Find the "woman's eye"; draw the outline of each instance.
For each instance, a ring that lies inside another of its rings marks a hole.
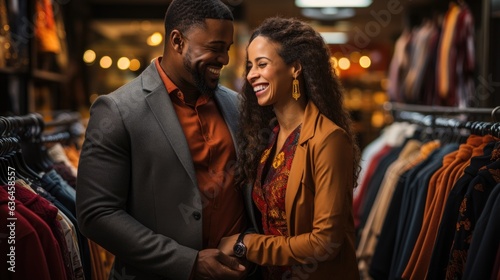
[[[266,66],[268,64],[264,63],[261,63],[257,65],[262,68]]]

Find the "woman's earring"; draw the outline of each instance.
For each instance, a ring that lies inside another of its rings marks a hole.
[[[295,76],[293,81],[292,88],[292,97],[296,100],[298,100],[301,95],[299,86],[299,82]]]

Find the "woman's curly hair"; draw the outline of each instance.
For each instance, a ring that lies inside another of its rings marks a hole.
[[[360,152],[352,129],[350,116],[343,106],[343,90],[330,62],[330,51],[320,34],[307,24],[297,19],[291,18],[273,17],[267,19],[254,31],[249,40],[249,44],[258,36],[262,36],[279,45],[278,53],[287,66],[297,62],[301,63],[304,86],[305,96],[316,105],[321,113],[347,132],[353,144],[354,164],[353,176],[356,183],[359,172],[359,164]],[[276,124],[272,106],[260,106],[252,87],[246,79],[248,68],[244,75],[245,83],[242,90],[240,110],[240,128],[237,138],[239,148],[238,157],[238,163],[236,167],[236,178],[238,187],[243,187],[248,184],[253,185],[256,176],[256,172],[261,155],[267,144],[272,129]]]

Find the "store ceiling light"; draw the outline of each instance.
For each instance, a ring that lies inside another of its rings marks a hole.
[[[101,68],[105,69],[110,68],[112,64],[112,60],[111,57],[107,56],[103,56],[100,60],[100,64]]]
[[[87,64],[90,64],[94,62],[96,58],[96,53],[92,50],[89,49],[84,52],[83,59]]]
[[[338,13],[339,13],[339,9],[334,7],[325,7],[327,8],[323,8],[319,11],[322,11],[320,12],[326,15],[334,15]]]
[[[350,60],[344,57],[338,60],[338,65],[340,69],[345,70],[349,69],[351,65]]]
[[[323,38],[327,44],[343,44],[347,43],[348,39],[348,36],[343,32],[320,32],[320,34]]]
[[[162,34],[160,32],[156,32],[147,38],[147,44],[151,46],[156,46],[160,44],[162,42],[163,38]]]
[[[324,7],[322,8],[331,7],[367,7],[371,5],[372,1],[373,0],[295,0],[295,5],[298,7],[305,8],[318,7],[316,8]]]
[[[130,65],[130,61],[129,58],[125,57],[121,57],[117,62],[117,66],[120,70],[124,70],[128,69]]]
[[[132,59],[131,61],[130,59],[130,64],[129,69],[132,71],[136,71],[140,69],[141,65],[140,61],[137,59]]]
[[[339,8],[341,9],[335,8],[302,8],[301,12],[303,16],[313,19],[322,20],[339,20],[353,17],[356,13],[353,8]]]
[[[367,56],[363,56],[359,59],[359,63],[361,67],[365,68],[369,68],[371,65],[371,59]]]

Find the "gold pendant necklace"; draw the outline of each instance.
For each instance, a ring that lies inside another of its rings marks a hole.
[[[274,169],[276,169],[283,163],[284,159],[284,153],[283,151],[279,153],[278,153],[274,159],[272,165]]]

